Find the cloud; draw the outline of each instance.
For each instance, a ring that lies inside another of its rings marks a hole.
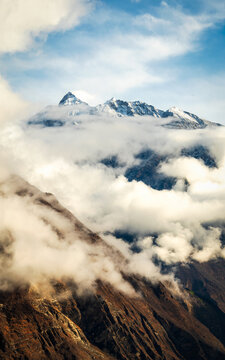
[[[58,207],[53,198],[41,193],[15,176],[0,184],[0,199],[1,216],[0,223],[0,245],[1,249],[0,262],[1,275],[0,280],[0,289],[3,290],[23,284],[36,284],[49,282],[53,279],[74,280],[80,292],[93,289],[96,285],[96,281],[100,280],[108,282],[119,290],[135,296],[135,291],[122,277],[121,272],[125,259],[117,252],[116,257],[114,250],[110,249],[110,253],[104,242],[94,244],[90,242],[87,229],[82,228],[75,219],[68,219],[63,212],[62,208],[59,212],[52,210],[51,205]],[[15,194],[15,191],[28,191],[28,196],[22,197]],[[50,206],[45,206],[39,200],[47,201]]]
[[[215,27],[224,15],[224,11],[215,8],[214,10],[204,5],[199,13],[189,13],[180,6],[165,6],[161,4],[153,10],[140,15],[129,15],[121,11],[115,11],[99,5],[94,13],[90,16],[89,21],[92,31],[84,30],[75,32],[70,36],[63,38],[63,52],[54,51],[51,46],[46,46],[44,54],[24,60],[25,66],[34,71],[38,68],[42,72],[52,81],[56,83],[56,90],[53,90],[52,98],[59,96],[60,91],[77,88],[95,95],[99,102],[113,96],[117,97],[125,94],[140,97],[139,93],[146,94],[146,99],[152,94],[152,100],[164,108],[165,104],[170,106],[176,104],[181,106],[185,103],[188,109],[193,103],[195,108],[207,118],[216,120],[213,111],[209,113],[213,118],[207,115],[209,111],[204,107],[205,101],[210,101],[203,79],[199,79],[199,72],[193,76],[193,67],[190,75],[185,75],[188,70],[178,65],[175,70],[170,61],[190,53],[202,50],[202,36],[206,31]],[[217,89],[211,91],[211,102],[214,93],[220,95],[219,77],[206,81],[210,90],[214,85]],[[216,95],[213,101],[217,112],[223,107],[222,99],[216,101]],[[29,98],[31,88],[39,88],[33,83],[25,84],[28,88],[26,92],[21,89]],[[36,96],[40,96],[38,90],[32,90],[37,92]],[[106,35],[104,30],[106,26],[108,30]],[[43,94],[45,99],[50,94]],[[23,66],[21,62],[18,66]],[[57,81],[55,77],[57,73]],[[194,80],[194,76],[198,78]]]
[[[50,0],[2,0],[0,6],[0,31],[1,35],[0,48],[0,52],[6,52],[25,51],[31,46],[35,38],[39,36],[44,36],[48,33],[54,31],[60,31],[67,30],[78,24],[81,17],[85,15],[90,9],[90,2],[87,0],[55,0],[54,2]]]
[[[21,122],[8,124],[1,130],[0,139],[1,156],[9,171],[14,171],[44,191],[53,192],[62,203],[92,229],[102,234],[105,239],[122,252],[128,261],[127,271],[134,271],[155,281],[161,279],[160,269],[154,265],[154,259],[170,264],[194,260],[203,261],[225,256],[223,245],[220,240],[225,211],[224,200],[225,176],[224,143],[225,129],[197,131],[174,131],[160,127],[160,121],[152,118],[116,118],[104,116],[84,116],[76,117],[78,125],[52,129],[29,129]],[[215,11],[213,16],[192,16],[164,4],[159,15],[146,14],[132,19],[132,29],[127,28],[123,36],[113,29],[110,39],[97,38],[93,43],[89,37],[90,56],[65,59],[59,57],[53,61],[48,59],[46,68],[62,69],[77,87],[82,90],[81,94],[87,98],[96,91],[96,84],[98,80],[98,94],[112,93],[113,89],[123,92],[133,87],[153,83],[158,84],[166,79],[149,70],[149,64],[153,67],[156,61],[161,61],[196,50],[199,37],[205,29],[211,27],[223,17]],[[73,243],[62,244],[49,223],[57,225],[69,241],[73,235],[68,222],[61,222],[60,218],[11,194],[9,198],[0,198],[2,238],[1,243],[6,254],[1,263],[4,274],[2,281],[15,278],[17,273],[16,281],[36,281],[43,277],[70,276],[80,285],[92,286],[97,279],[107,279],[121,290],[132,291],[123,280],[117,266],[101,247],[96,250],[78,239]],[[53,31],[65,30],[74,26],[89,8],[89,2],[73,1],[58,1],[53,4],[49,2],[31,2],[20,1],[16,3],[4,0],[1,4],[4,15],[10,8],[9,16],[3,16],[1,23],[2,41],[0,48],[2,52],[24,51],[30,47],[35,39]],[[158,191],[140,182],[127,180],[124,175],[126,169],[139,162],[134,155],[148,147],[160,154],[166,154],[173,158],[163,164],[159,170],[165,174],[178,177],[178,181],[172,190]],[[1,121],[24,117],[27,104],[11,90],[5,80],[1,79],[0,84],[2,90]],[[180,157],[181,148],[199,144],[209,147],[218,164],[218,168],[209,169],[199,160]],[[137,233],[140,254],[133,254],[130,247],[111,235],[117,229]],[[113,155],[117,156],[122,166],[117,169],[107,168],[100,161]],[[63,256],[67,261],[59,271],[58,266]],[[54,107],[47,110],[53,117],[57,111]],[[79,75],[73,75],[73,68],[79,68]],[[8,170],[4,168],[3,181],[8,175]],[[184,178],[190,183],[186,192]],[[37,61],[46,60],[40,56]],[[12,253],[15,259],[10,263]],[[39,230],[33,235],[34,228]]]
[[[38,37],[46,37],[48,33],[55,31],[64,31],[73,27],[79,23],[81,17],[87,14],[90,10],[91,6],[91,2],[87,0],[58,0],[54,1],[48,0],[2,0],[0,3],[0,54],[26,51],[30,48]],[[0,123],[28,116],[31,104],[29,104],[18,94],[13,91],[7,81],[0,75],[0,89],[1,93],[0,106]]]
[[[1,125],[9,121],[16,119],[20,119],[23,117],[28,116],[29,112],[29,107],[28,103],[24,100],[17,94],[13,92],[6,80],[1,77],[0,78],[0,91],[1,95],[0,100],[0,123]]]
[[[99,90],[105,91],[122,93],[130,89],[153,84],[158,84],[170,81],[170,73],[165,76],[160,75],[160,71],[154,70],[157,62],[157,68],[169,59],[181,56],[199,49],[199,44],[201,36],[205,30],[211,28],[218,20],[216,16],[212,17],[206,14],[196,15],[187,14],[180,8],[162,5],[158,10],[158,14],[154,15],[147,13],[129,18],[132,27],[126,26],[122,34],[113,28],[109,42],[108,38],[101,37],[101,39],[89,39],[92,44],[90,48],[93,48],[91,59],[82,62],[83,72],[81,81],[83,86],[85,82],[92,92],[95,83],[101,79],[106,80],[109,90],[105,90],[105,82],[100,85]],[[121,15],[121,23],[129,21]],[[76,81],[80,81],[79,77]]]
[[[153,16],[148,14],[131,18],[132,28],[128,27],[123,31],[123,35],[112,27],[110,37],[105,38],[104,36],[95,38],[90,37],[86,40],[90,46],[88,52],[92,54],[85,59],[81,53],[81,61],[77,55],[75,59],[71,59],[71,67],[80,69],[80,75],[73,74],[71,80],[82,88],[86,87],[91,92],[96,92],[96,83],[98,83],[98,93],[104,94],[106,91],[110,95],[115,93],[120,94],[130,89],[135,88],[149,84],[159,84],[169,80],[169,74],[165,77],[161,76],[159,72],[151,70],[156,64],[174,57],[180,56],[195,50],[198,39],[203,30],[209,26],[194,16],[187,16],[182,13],[170,8],[168,14],[163,14],[162,18]],[[63,70],[67,71],[66,61]],[[129,20],[121,18],[121,22]],[[68,68],[71,77],[70,65]],[[107,90],[105,85],[107,82]]]
[[[88,17],[88,27],[79,28],[58,38],[50,39],[38,51],[34,51],[23,57],[19,57],[9,60],[8,72],[15,68],[16,75],[12,76],[12,81],[19,76],[17,83],[17,88],[25,97],[31,101],[35,98],[47,104],[55,101],[62,93],[75,88],[90,94],[94,94],[94,98],[91,103],[101,102],[113,96],[135,99],[141,96],[144,100],[164,109],[173,105],[185,108],[213,121],[223,121],[224,105],[223,99],[224,95],[224,73],[213,76],[212,69],[205,74],[200,75],[204,70],[201,63],[201,72],[196,62],[192,67],[185,66],[186,62],[178,63],[178,58],[197,51],[200,56],[205,47],[202,36],[207,30],[215,28],[225,16],[223,6],[218,2],[211,4],[206,0],[199,5],[199,12],[188,11],[183,6],[167,5],[160,4],[140,15],[128,14],[122,11],[110,9],[102,3],[98,3],[95,10]],[[57,26],[53,29],[49,24],[46,29],[35,32],[28,31],[30,42],[41,34],[62,29],[71,23],[62,18]],[[62,3],[69,16],[75,15],[80,19],[80,2],[67,1]],[[90,2],[81,2],[88,13]],[[60,2],[55,11],[61,7]],[[28,71],[29,77],[23,75]],[[206,108],[205,103],[211,105]],[[73,11],[68,9],[73,6]],[[176,61],[174,66],[172,61]]]
[[[2,150],[9,155],[13,169],[19,174],[42,190],[54,193],[63,205],[71,211],[84,223],[93,230],[100,233],[106,240],[116,245],[116,241],[111,234],[116,230],[135,233],[138,238],[137,246],[141,249],[140,255],[132,255],[128,245],[117,244],[126,254],[134,270],[155,280],[160,277],[159,269],[153,264],[156,258],[168,264],[174,264],[194,260],[203,261],[225,256],[223,245],[220,239],[225,211],[224,201],[225,175],[225,151],[224,142],[225,132],[223,128],[196,130],[170,130],[160,126],[160,120],[151,117],[117,118],[103,114],[99,116],[89,115],[76,116],[77,125],[68,125],[61,128],[37,128],[21,129],[20,125],[12,125],[2,132],[1,137]],[[156,152],[169,157],[158,170],[169,176],[174,176],[179,180],[172,190],[158,191],[138,181],[129,182],[124,175],[126,169],[139,162],[134,155],[149,147]],[[180,156],[181,149],[200,145],[206,146],[217,161],[218,168],[209,168],[200,160]],[[117,156],[122,166],[114,169],[103,165],[100,160],[114,155]],[[187,189],[184,185],[185,178],[189,185]],[[50,108],[50,113],[56,111]],[[13,141],[9,142],[10,135]],[[146,265],[139,266],[141,262]]]
[[[96,106],[101,100],[97,95],[88,93],[88,92],[84,90],[78,90],[80,89],[72,91],[72,93],[76,94],[77,97],[83,101],[86,102],[91,105]]]

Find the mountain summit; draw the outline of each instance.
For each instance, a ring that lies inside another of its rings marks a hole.
[[[74,93],[68,92],[61,100],[59,103],[59,106],[68,106],[75,105],[83,103],[83,101],[82,101],[73,94]]]

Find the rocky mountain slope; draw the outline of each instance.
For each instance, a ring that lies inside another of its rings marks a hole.
[[[139,163],[126,169],[125,176],[129,181],[135,180],[137,181],[141,181],[155,189],[162,190],[166,189],[171,190],[177,181],[177,177],[169,177],[162,173],[160,173],[160,165],[173,157],[170,155],[161,155],[149,148],[137,154],[136,153],[136,158],[139,162]],[[196,146],[182,149],[179,155],[183,157],[187,157],[201,160],[207,167],[212,168],[216,168],[217,166],[216,162],[207,147],[200,145]],[[108,167],[112,164],[108,163]],[[186,185],[189,184],[186,181]],[[186,179],[183,180],[187,181]]]
[[[82,224],[50,194],[43,193],[19,178],[13,177],[1,184],[1,199],[12,198],[14,202],[21,201],[25,207],[32,204],[31,211],[38,209],[35,214],[40,217],[41,221],[49,226],[56,235],[61,245],[68,241],[64,227],[65,221],[71,225],[72,231],[69,238],[69,243],[74,244],[81,239],[84,244],[89,244],[93,250],[91,257],[95,257],[100,245],[106,257],[111,257],[118,268],[124,280],[134,289],[135,293],[119,290],[110,279],[97,277],[94,286],[80,292],[77,284],[74,278],[66,276],[62,278],[50,276],[38,281],[29,281],[23,278],[16,282],[5,270],[6,263],[9,269],[15,257],[17,248],[10,245],[18,242],[13,230],[11,242],[6,240],[7,236],[1,233],[1,272],[0,311],[0,359],[76,359],[80,360],[91,359],[114,359],[133,360],[137,359],[192,360],[225,359],[224,319],[225,300],[222,294],[224,277],[223,272],[224,261],[193,265],[182,268],[177,273],[184,287],[180,287],[180,292],[168,281],[161,281],[153,284],[140,276],[123,272],[119,264],[126,263],[122,254],[105,243],[100,237],[89,230]],[[2,282],[4,275],[8,285]],[[67,259],[62,258],[61,267]]]

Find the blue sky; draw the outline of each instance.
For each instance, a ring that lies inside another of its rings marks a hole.
[[[154,105],[159,108],[165,109],[174,105],[214,121],[225,122],[225,106],[224,102],[225,90],[225,0],[211,0],[169,0],[165,1],[151,0],[96,1],[92,4],[76,26],[57,28],[52,31],[43,31],[33,35],[32,44],[21,51],[4,52],[0,58],[1,76],[7,80],[14,92],[19,93],[23,99],[41,106],[57,103],[67,90],[75,92],[86,100],[93,104],[105,101],[113,96],[129,100],[139,99]]]

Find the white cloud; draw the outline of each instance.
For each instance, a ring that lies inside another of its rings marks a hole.
[[[7,123],[5,122],[15,119],[19,119],[28,115],[28,111],[29,107],[28,103],[23,100],[19,95],[12,91],[6,80],[4,80],[1,76],[0,79],[0,94],[1,92],[0,101],[0,124]]]
[[[15,126],[8,127],[1,135],[2,150],[10,156],[12,165],[19,174],[44,191],[50,191],[83,222],[93,230],[102,233],[117,230],[138,232],[143,254],[135,257],[136,261],[145,262],[155,256],[168,263],[187,262],[194,258],[199,261],[225,255],[219,239],[220,233],[216,224],[224,221],[225,208],[224,203],[225,155],[224,140],[225,134],[223,128],[188,131],[166,129],[159,126],[159,119],[145,118],[115,118],[104,116],[78,116],[76,120],[81,121],[81,125],[49,129],[31,129],[24,132]],[[134,154],[149,146],[158,153],[167,154],[176,158],[162,165],[161,170],[168,175],[178,177],[182,183],[177,185],[171,190],[158,191],[136,181],[128,182],[123,175],[125,169],[110,169],[99,163],[101,159],[117,154],[121,162],[128,167],[135,163]],[[178,156],[180,149],[200,144],[207,146],[218,161],[218,168],[209,169],[199,160]],[[147,234],[158,234],[158,238],[154,243],[143,241]],[[183,178],[189,181],[188,191],[185,191]],[[213,229],[203,227],[205,223],[213,225]],[[153,267],[152,273],[159,271]],[[144,267],[140,270],[144,273]]]
[[[82,33],[83,38],[82,49],[78,40],[79,51],[75,53],[63,54],[63,56],[56,55],[53,61],[47,56],[34,61],[33,65],[34,69],[41,66],[46,70],[54,70],[63,80],[63,92],[66,83],[68,87],[73,89],[75,84],[78,89],[84,90],[102,100],[113,96],[117,97],[134,89],[137,95],[139,87],[144,93],[144,86],[154,93],[154,85],[160,89],[157,94],[156,101],[164,106],[161,96],[167,89],[165,103],[174,96],[174,105],[178,102],[189,105],[188,109],[192,110],[192,102],[197,110],[202,112],[203,105],[199,105],[201,99],[202,104],[210,100],[208,95],[206,101],[204,96],[207,86],[203,85],[201,90],[197,80],[189,84],[186,80],[182,81],[182,75],[178,71],[168,70],[167,60],[199,50],[201,37],[205,30],[213,27],[219,20],[217,12],[210,16],[209,10],[203,9],[200,14],[189,15],[181,8],[160,5],[157,10],[157,14],[148,13],[136,16],[128,16],[123,13],[115,13],[108,11],[105,16],[104,26],[108,28],[107,37],[104,32],[98,33]],[[176,78],[181,85],[179,89],[171,89]],[[123,26],[123,33],[118,29],[118,25]],[[218,103],[219,110],[222,105],[222,99]],[[207,88],[212,89],[211,79]],[[73,46],[77,43],[74,37]],[[207,118],[214,120],[215,116]],[[205,111],[207,117],[209,109]],[[61,87],[61,82],[56,86]],[[79,72],[73,71],[79,68]],[[213,102],[216,106],[216,98]],[[186,86],[190,89],[185,91]],[[215,92],[211,90],[212,96]],[[219,82],[215,80],[215,85]],[[219,90],[215,93],[220,94]]]
[[[90,103],[101,102],[113,96],[118,97],[125,95],[140,98],[141,93],[146,102],[151,95],[151,103],[163,108],[175,105],[194,112],[210,120],[217,121],[223,121],[224,105],[224,87],[222,74],[213,77],[209,75],[207,79],[189,76],[183,77],[182,69],[177,68],[175,70],[168,65],[167,60],[199,50],[201,46],[201,36],[206,30],[215,26],[225,15],[222,5],[218,2],[212,3],[204,1],[202,9],[199,13],[192,14],[188,13],[181,7],[158,5],[154,14],[150,13],[134,16],[121,12],[98,8],[97,12],[89,19],[93,27],[93,32],[82,32],[82,43],[79,36],[68,39],[65,38],[65,51],[59,55],[58,50],[55,54],[41,53],[24,61],[18,60],[15,64],[18,68],[44,72],[46,78],[29,80],[28,84],[24,78],[24,85],[21,91],[27,98],[31,98],[30,94],[48,103],[57,99],[65,91],[76,88],[89,94],[95,94]],[[50,31],[63,29],[71,23],[65,20],[73,14],[78,20],[82,12],[79,8],[84,8],[88,11],[90,3],[84,2],[71,1],[57,2],[58,10],[62,5],[67,16],[60,18],[58,23],[54,25],[49,17],[50,24],[44,29],[44,22],[47,18],[40,19],[40,29],[35,32],[27,30],[23,32],[23,37],[32,41],[36,35]],[[97,31],[93,24],[98,21],[101,17],[100,26],[107,27],[107,34],[103,31]],[[40,82],[44,86],[40,94]],[[73,7],[74,11],[69,11],[69,7]],[[123,35],[120,29],[123,25]],[[206,108],[206,103],[211,105]]]
[[[42,36],[53,31],[60,31],[69,29],[78,24],[81,17],[85,15],[90,8],[90,2],[87,0],[24,0],[1,0],[0,5],[0,52],[11,52],[28,50],[36,36]]]
[[[102,232],[118,229],[136,231],[140,236],[139,242],[142,252],[133,256],[128,248],[113,238],[108,239],[117,243],[117,247],[123,249],[130,260],[130,268],[146,276],[159,277],[158,270],[150,260],[155,256],[168,263],[185,262],[191,259],[202,261],[225,255],[220,242],[220,231],[216,228],[204,228],[202,224],[224,221],[225,208],[224,203],[224,180],[225,176],[224,163],[224,130],[187,132],[166,130],[154,125],[155,119],[131,118],[116,119],[100,117],[81,117],[82,126],[72,128],[36,130],[25,130],[15,125],[10,125],[1,131],[1,150],[10,167],[43,190],[55,193],[62,203],[94,230]],[[103,42],[98,39],[92,44],[92,56],[83,60],[81,67],[78,58],[67,61],[69,79],[80,89],[88,89],[88,91],[80,90],[82,97],[88,99],[91,93],[106,94],[106,87],[111,96],[114,89],[119,93],[136,86],[164,81],[163,76],[157,76],[149,70],[148,65],[195,50],[198,39],[203,30],[211,26],[223,16],[216,14],[210,19],[206,16],[191,16],[163,5],[164,10],[158,18],[148,14],[134,19],[139,30],[125,32],[123,36],[117,33]],[[32,44],[34,39],[51,31],[65,30],[74,26],[89,8],[89,2],[73,1],[40,2],[22,1],[16,2],[3,0],[0,31],[2,37],[0,52],[24,51]],[[133,156],[144,147],[148,146],[162,154],[168,153],[176,155],[183,146],[195,145],[201,142],[210,147],[218,162],[219,169],[208,170],[199,160],[178,158],[163,165],[161,170],[166,174],[179,177],[181,181],[170,191],[157,191],[139,182],[128,182],[123,175],[123,169],[116,170],[108,169],[98,163],[101,159],[115,154],[128,166],[135,162]],[[6,209],[3,227],[9,227],[13,214],[19,214],[14,230],[18,238],[16,263],[20,268],[20,274],[33,276],[38,269],[53,276],[57,275],[55,266],[60,260],[62,252],[46,248],[45,240],[54,243],[56,239],[48,226],[38,219],[14,199],[9,201],[2,199],[1,209]],[[112,283],[123,286],[119,273],[115,269],[113,263],[100,252],[99,262],[92,267],[87,254],[91,249],[78,244],[64,253],[68,259],[68,268],[64,268],[64,274],[71,274],[79,281],[93,281],[104,271],[111,275]],[[26,104],[20,97],[13,93],[6,82],[1,78],[0,84],[1,96],[1,121],[21,117],[26,109]],[[26,247],[34,227],[40,228],[41,244],[39,249],[39,237],[34,237],[34,242]],[[77,264],[87,270],[77,279],[78,270],[75,266],[71,273],[71,267],[78,254]],[[31,264],[33,247],[38,251],[37,262]],[[62,68],[64,59],[54,59],[55,67]],[[159,233],[154,245],[151,237],[144,237],[149,233]],[[183,178],[187,179],[190,184],[188,191],[184,193]],[[78,80],[72,71],[76,64],[80,68]],[[23,219],[28,219],[32,227],[28,226],[24,234]],[[26,270],[34,265],[34,272],[30,273]],[[47,66],[54,66],[53,62],[49,61]],[[2,16],[9,10],[9,16]],[[90,280],[90,273],[94,275]]]
[[[31,47],[36,38],[40,36],[46,36],[49,32],[56,31],[63,31],[71,28],[79,23],[80,18],[86,14],[90,10],[91,2],[88,0],[57,0],[53,1],[49,0],[2,0],[0,3],[0,53],[12,53],[18,51],[24,51]],[[1,123],[15,119],[19,119],[27,114],[29,110],[28,103],[23,100],[20,95],[13,92],[6,80],[0,77],[0,89],[1,93],[0,104],[0,121]]]
[[[45,283],[52,279],[73,279],[78,287],[79,292],[94,287],[97,279],[109,282],[119,290],[134,295],[135,293],[131,286],[124,280],[120,272],[124,259],[118,263],[118,255],[114,260],[113,250],[107,253],[108,248],[103,243],[97,244],[90,244],[86,239],[87,236],[85,231],[80,230],[75,231],[76,223],[69,221],[62,213],[60,214],[48,207],[35,203],[35,199],[42,197],[48,202],[52,200],[33,188],[28,186],[27,188],[33,196],[21,198],[13,193],[21,187],[20,179],[14,178],[5,183],[1,183],[0,190],[1,190],[0,203],[1,214],[0,225],[0,242],[2,250],[0,257],[0,268],[1,272],[0,281],[0,289],[6,290],[11,286],[27,283],[36,284],[41,282]],[[26,188],[26,184],[22,184],[22,189]]]
[[[96,94],[93,94],[86,92],[88,91],[83,90],[76,90],[72,91],[73,94],[77,94],[75,95],[81,100],[88,103],[90,105],[95,106],[102,101],[101,100]]]
[[[184,229],[176,234],[169,233],[165,233],[159,236],[157,240],[157,245],[153,246],[152,253],[164,262],[168,264],[180,262],[186,262],[190,256],[193,250],[193,245],[192,247],[191,242],[193,235],[189,229]]]

